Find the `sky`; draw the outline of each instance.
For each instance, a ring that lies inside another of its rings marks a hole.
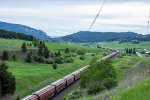
[[[50,36],[63,36],[74,33],[80,31],[89,31],[89,28],[96,15],[101,7],[104,0],[0,0],[0,21],[25,25],[38,29],[40,29],[44,31]],[[108,32],[124,32],[131,31],[136,32],[142,34],[149,34],[148,31],[148,18],[150,6],[150,0],[108,0],[96,22],[91,30],[91,31]]]

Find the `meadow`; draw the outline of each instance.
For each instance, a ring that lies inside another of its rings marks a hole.
[[[99,59],[103,57],[104,56],[104,52],[106,54],[110,53],[102,49],[101,49],[90,47],[73,44],[58,43],[46,42],[45,42],[48,49],[55,52],[56,51],[66,49],[64,48],[68,48],[71,50],[82,50],[86,52],[85,54],[85,58],[84,60],[80,60],[80,55],[78,55],[75,57],[73,57],[73,63],[68,63],[58,64],[57,70],[53,69],[52,64],[48,64],[32,63],[25,63],[25,62],[18,59],[17,61],[10,60],[6,62],[9,67],[9,69],[8,69],[16,78],[16,94],[19,94],[21,98],[22,97],[23,97],[55,81],[72,72],[90,63],[90,60],[91,62],[93,58]],[[0,39],[0,46],[3,46],[3,49],[0,49],[0,51],[6,50],[10,52],[13,51],[18,50],[16,51],[21,50],[21,46],[23,42],[30,43],[32,42],[30,41],[15,40],[5,39]],[[32,48],[36,48],[32,46],[30,47],[28,47],[28,49]],[[91,56],[94,52],[95,56]],[[17,48],[15,49],[10,47],[13,47],[12,46]],[[62,50],[62,54],[64,55],[63,52]],[[6,47],[8,48],[5,48]],[[9,48],[11,49],[8,49]]]
[[[140,42],[140,44],[133,44],[130,42],[123,43],[119,44],[119,41],[115,41],[113,42],[99,42],[95,45],[99,45],[100,47],[109,48],[123,49],[128,48],[139,48],[146,49],[150,49],[150,42]]]

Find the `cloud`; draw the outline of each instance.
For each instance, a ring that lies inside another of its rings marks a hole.
[[[65,35],[78,31],[84,30],[88,30],[89,27],[94,18],[98,11],[103,1],[95,0],[37,0],[12,0],[2,0],[0,4],[0,20],[3,21],[14,23],[22,24],[30,26],[34,28],[41,29],[45,31],[50,35],[54,36],[55,35]],[[92,30],[95,31],[129,31],[129,30],[142,33],[144,34],[147,33],[145,29],[147,26],[147,20],[150,2],[150,0],[108,0],[108,1],[101,13],[99,17]]]

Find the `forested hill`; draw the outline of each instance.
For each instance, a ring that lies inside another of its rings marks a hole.
[[[58,42],[58,40],[65,41],[73,42],[77,43],[90,42],[96,42],[109,41],[113,41],[125,39],[128,40],[137,40],[146,41],[150,41],[150,35],[143,35],[132,32],[95,32],[85,31],[81,31],[70,35],[64,36],[56,39]]]
[[[31,27],[19,24],[17,24],[2,22],[0,20],[0,29],[3,29],[9,31],[17,32],[27,34],[27,35],[31,35],[39,39],[46,40],[50,38],[46,33],[41,30],[39,30],[32,28]]]
[[[10,39],[14,39],[27,40],[31,41],[35,38],[31,35],[25,35],[27,34],[13,32],[0,29],[0,38]]]

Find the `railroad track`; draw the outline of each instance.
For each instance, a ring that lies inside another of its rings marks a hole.
[[[68,91],[70,87],[73,87],[73,83],[75,84],[77,81],[78,80],[80,79],[80,75],[83,71],[89,67],[91,66],[89,65],[86,66],[64,77],[63,78],[56,81],[37,91],[26,97],[20,100],[49,100],[47,99],[59,100],[65,92],[61,92],[64,90],[64,91]],[[112,53],[98,60],[99,61],[103,61],[111,59],[114,57],[116,57],[119,53],[119,51],[117,50],[109,49],[113,52]],[[58,96],[60,97],[57,97]]]

